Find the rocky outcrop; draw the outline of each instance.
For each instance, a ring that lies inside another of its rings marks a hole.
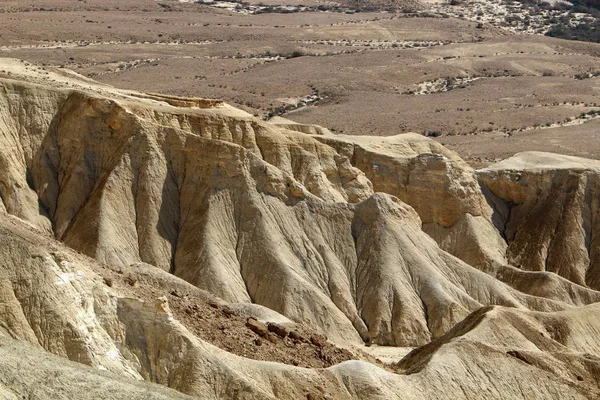
[[[553,272],[577,284],[600,289],[600,198],[600,163],[591,160],[545,153],[525,152],[479,171],[478,176],[490,193],[490,200],[494,206],[494,221],[508,244],[507,257],[510,263],[524,270]]]
[[[136,376],[171,387],[196,398],[292,399],[302,397],[343,399],[356,398],[403,398],[465,398],[531,398],[535,393],[550,398],[568,395],[574,398],[586,398],[598,392],[595,382],[599,344],[594,341],[598,310],[596,306],[561,312],[537,313],[501,307],[479,309],[438,339],[408,355],[393,372],[364,361],[347,361],[326,369],[310,369],[242,358],[211,345],[193,334],[170,310],[168,291],[177,290],[177,296],[188,296],[198,290],[178,279],[151,267],[128,271],[101,265],[32,230],[19,220],[6,216],[0,219],[3,255],[2,275],[14,294],[1,293],[0,304],[14,304],[13,310],[2,314],[3,325],[0,333],[0,394],[7,398],[79,398],[119,397],[170,399],[191,398],[174,391],[126,378]],[[69,265],[73,274],[64,274],[50,259],[60,253],[59,266]],[[20,267],[10,264],[17,254]],[[140,278],[133,283],[127,274],[133,274]],[[480,272],[482,281],[494,279]],[[34,332],[29,337],[21,333],[29,329]],[[44,350],[59,353],[62,357],[52,356]],[[18,271],[18,276],[6,275],[10,271]],[[481,287],[481,282],[473,281],[473,286]],[[27,307],[35,303],[35,313]],[[70,362],[67,358],[89,366]],[[451,366],[454,374],[446,373]]]
[[[600,300],[595,281],[597,190],[597,166],[583,160],[544,161],[549,156],[522,157],[475,173],[458,156],[426,138],[412,134],[381,138],[314,135],[270,125],[220,102],[121,91],[58,71],[41,71],[20,62],[7,60],[0,76],[0,228],[0,344],[0,351],[22,348],[28,358],[39,352],[43,360],[53,360],[49,353],[121,376],[161,383],[186,394],[208,398],[394,398],[401,392],[405,398],[530,398],[535,388],[550,399],[564,393],[575,398],[598,391],[592,380],[595,361],[575,353],[599,354],[595,342],[582,339],[594,329],[572,321],[596,318],[596,306],[581,307]],[[390,372],[356,349],[366,344],[420,347]],[[303,354],[318,358],[321,369],[297,367],[298,359],[275,363],[258,347],[304,346]],[[28,368],[22,378],[0,374],[0,394],[36,397],[25,386],[45,376]],[[113,378],[84,368],[66,387],[73,391],[82,375],[94,382],[112,382]],[[0,368],[14,371],[14,357],[0,358]],[[59,376],[74,367],[69,362],[52,367]],[[58,386],[46,381],[41,385],[54,394]],[[532,378],[514,384],[530,371]],[[131,384],[134,395],[143,385]],[[580,375],[566,376],[570,367]],[[329,358],[329,350],[344,357]],[[206,332],[206,325],[221,333]]]
[[[555,398],[566,395],[572,398],[592,398],[598,396],[597,377],[600,360],[597,356],[598,344],[593,338],[598,328],[598,305],[592,305],[569,311],[554,313],[534,313],[500,307],[483,308],[472,314],[442,337],[408,354],[396,367],[418,381],[425,376],[432,380],[424,386],[440,384],[449,365],[453,365],[453,376],[462,377],[455,381],[467,398],[495,397],[502,394],[511,398],[526,398],[530,397]],[[480,380],[495,382],[486,394],[473,389]],[[503,379],[498,375],[510,365],[512,369],[509,379]],[[562,394],[557,391],[557,385],[561,387]]]
[[[504,256],[506,244],[491,223],[492,210],[487,203],[478,183],[474,170],[455,154],[436,142],[417,134],[403,134],[389,137],[356,137],[341,135],[331,135],[315,136],[316,139],[337,149],[339,153],[347,157],[355,167],[361,170],[372,183],[375,191],[388,193],[396,196],[416,210],[423,223],[423,230],[436,240],[440,247],[471,265],[490,273],[494,273],[498,266],[506,264]]]
[[[6,163],[5,187],[21,195],[2,197],[8,211],[55,235],[67,245],[104,263],[124,267],[141,261],[164,269],[231,302],[253,302],[270,308],[292,319],[314,325],[336,342],[360,342],[364,340],[380,344],[421,345],[444,332],[481,304],[506,304],[544,310],[565,307],[557,303],[526,299],[489,280],[474,291],[465,283],[478,271],[447,256],[423,234],[418,213],[388,195],[372,195],[372,183],[350,160],[355,157],[302,133],[278,130],[228,108],[182,108],[117,92],[61,91],[53,97],[51,88],[42,87],[42,96],[55,99],[47,106],[23,94],[39,87],[11,80],[4,85],[8,112],[2,129],[7,140],[15,143],[10,154],[19,158]],[[408,157],[411,185],[385,187],[383,176],[402,173],[402,168],[373,177],[379,189],[406,196],[422,214],[439,224],[449,224],[467,210],[481,214],[483,197],[477,197],[471,171],[453,167],[444,156]],[[431,149],[433,142],[410,135],[392,142],[405,149]],[[437,194],[426,190],[446,192],[452,204],[431,207],[425,197]],[[27,117],[36,125],[20,127],[18,110],[32,108],[45,111]],[[420,182],[427,165],[433,163],[440,172]],[[460,279],[446,279],[447,269],[459,269]],[[383,244],[400,243],[402,251]],[[460,202],[461,193],[472,193]],[[23,144],[33,134],[37,139]],[[461,161],[448,152],[456,164]],[[432,283],[432,276],[444,283]],[[15,97],[18,105],[9,107]]]
[[[26,398],[33,399],[55,399],[66,400],[73,399],[126,398],[136,400],[192,400],[198,397],[186,395],[163,386],[143,381],[136,380],[98,370],[42,351],[26,343],[6,338],[0,335],[0,398],[9,400]]]
[[[417,211],[424,224],[434,223],[443,227],[451,227],[466,214],[474,216],[484,216],[489,214],[488,206],[480,190],[474,171],[457,155],[436,142],[417,134],[403,134],[389,137],[353,137],[341,135],[332,135],[314,136],[318,140],[328,144],[350,160],[354,166],[363,171],[372,183],[375,191],[389,193],[399,198]]]
[[[326,128],[318,125],[308,124],[303,124],[280,117],[274,117],[268,120],[269,123],[283,129],[300,132],[311,135],[330,135],[333,133]]]
[[[393,194],[414,208],[422,219],[422,229],[437,242],[442,249],[517,289],[531,295],[565,301],[576,305],[589,304],[591,300],[582,285],[597,289],[593,271],[588,277],[589,284],[579,276],[559,272],[559,267],[542,268],[544,250],[538,244],[538,221],[552,224],[543,214],[551,208],[546,201],[538,202],[539,198],[552,199],[555,208],[572,207],[564,195],[556,196],[552,190],[569,187],[563,176],[568,175],[573,179],[588,179],[586,193],[577,200],[580,211],[568,212],[559,231],[555,225],[543,229],[563,243],[564,250],[555,250],[563,259],[553,261],[554,265],[569,266],[589,249],[596,254],[590,241],[597,235],[591,233],[597,201],[595,194],[598,184],[594,177],[598,168],[595,161],[548,155],[523,155],[524,161],[507,160],[485,170],[473,171],[456,154],[421,136],[407,134],[390,137],[352,137],[340,135],[316,136],[317,140],[327,143],[349,158],[352,164],[364,172],[373,184],[374,190]],[[522,216],[509,215],[512,206],[527,202],[536,206],[540,212],[529,216],[530,226],[520,227]],[[521,267],[524,254],[538,259],[536,267]],[[585,261],[591,256],[583,256],[582,261],[575,262],[586,266],[577,268],[584,271],[598,263]],[[573,233],[587,230],[586,234],[572,241]],[[521,229],[520,240],[513,241],[516,229]],[[548,270],[559,275],[532,272]],[[528,182],[521,178],[524,173],[529,174]],[[578,212],[582,217],[570,217]],[[573,246],[583,249],[579,252]]]

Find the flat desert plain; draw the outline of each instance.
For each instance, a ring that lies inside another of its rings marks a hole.
[[[49,0],[33,2],[6,1],[0,16],[0,54],[48,66],[69,68],[80,74],[120,88],[185,96],[219,98],[266,120],[278,115],[297,122],[322,125],[335,133],[386,136],[409,131],[434,137],[478,168],[521,151],[539,150],[598,159],[600,147],[596,117],[600,117],[599,78],[593,74],[600,69],[598,44],[556,39],[503,27],[489,19],[463,13],[470,5],[461,5],[453,16],[451,6],[435,3],[405,6],[412,12],[350,12],[335,2],[302,2],[305,11],[249,13],[246,9],[252,6],[249,2],[235,10],[203,4],[172,1],[137,0],[131,1],[69,1]],[[472,2],[473,9],[487,3]],[[288,0],[283,6],[299,6]]]

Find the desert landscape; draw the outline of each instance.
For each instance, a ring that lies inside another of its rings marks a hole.
[[[600,44],[593,43],[597,14],[591,6],[489,0],[441,1],[248,1],[61,0],[7,1],[0,5],[0,399],[592,399],[600,397],[600,117]]]

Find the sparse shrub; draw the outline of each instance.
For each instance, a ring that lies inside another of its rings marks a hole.
[[[564,23],[561,23],[551,28],[545,35],[569,40],[576,40],[600,43],[600,20],[596,20],[592,23],[583,22],[575,26],[571,26]]]

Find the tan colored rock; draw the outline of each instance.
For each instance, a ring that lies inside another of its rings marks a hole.
[[[436,387],[448,384],[450,380],[461,390],[460,398],[479,398],[505,396],[512,398],[558,398],[562,396],[579,399],[592,398],[599,396],[596,378],[599,359],[594,355],[597,350],[597,342],[592,338],[597,327],[598,306],[594,305],[574,310],[555,313],[533,313],[499,307],[486,307],[472,314],[444,336],[408,354],[399,364],[400,369],[425,387]],[[480,381],[496,382],[485,393],[475,388]],[[452,368],[452,377],[447,379],[448,368]]]
[[[186,395],[163,386],[144,381],[136,380],[99,370],[49,354],[23,342],[9,339],[0,335],[0,398],[8,400],[28,398],[38,400],[51,399],[68,400],[77,398],[93,400],[101,398],[143,400],[192,400],[198,397]]]
[[[481,268],[480,262],[500,256],[501,240],[487,246],[496,233],[486,219],[487,205],[471,169],[453,153],[419,135],[403,135],[391,138],[355,138],[312,136],[270,126],[220,103],[209,108],[177,107],[154,96],[143,96],[99,86],[87,91],[70,91],[11,80],[5,90],[23,101],[36,101],[20,94],[23,90],[59,91],[61,101],[35,118],[57,120],[37,146],[14,150],[37,153],[38,164],[22,161],[15,174],[29,170],[32,177],[30,192],[40,196],[8,212],[24,217],[35,209],[49,210],[26,219],[45,229],[51,226],[56,236],[68,245],[104,263],[125,267],[141,262],[157,266],[231,302],[261,304],[295,321],[309,323],[337,343],[368,341],[381,344],[420,345],[440,335],[482,304],[503,304],[543,310],[561,309],[565,304],[526,297],[484,276],[440,250],[421,230],[423,218],[428,231],[442,246]],[[370,176],[376,189],[403,196],[418,212],[387,195],[372,195]],[[5,133],[14,136],[19,114],[8,113]],[[589,302],[597,295],[579,296]],[[482,281],[476,289],[469,280]]]
[[[301,124],[279,116],[277,116],[272,118],[268,121],[269,123],[284,129],[300,132],[311,135],[330,135],[333,133],[328,129],[319,125],[307,124]]]
[[[455,153],[436,142],[417,134],[401,134],[396,136],[382,137],[353,137],[342,135],[314,136],[318,140],[328,144],[337,149],[339,153],[351,160],[353,165],[363,171],[372,183],[375,191],[388,193],[396,196],[415,209],[425,224],[432,222],[444,227],[452,226],[467,213],[473,216],[489,215],[488,206],[480,191],[474,171]]]
[[[263,337],[267,336],[269,330],[267,327],[267,325],[255,319],[251,318],[249,318],[246,324],[247,327],[255,333],[260,336]]]
[[[293,399],[308,393],[328,395],[335,399],[364,398],[396,398],[400,392],[403,398],[505,398],[529,398],[535,394],[549,398],[559,398],[566,394],[576,398],[590,397],[598,391],[593,379],[594,354],[598,354],[598,344],[590,340],[597,320],[597,306],[557,313],[535,313],[503,308],[485,309],[475,312],[444,336],[407,357],[402,365],[408,373],[399,375],[361,361],[349,361],[324,370],[313,370],[244,359],[216,348],[198,339],[173,317],[165,300],[143,301],[114,292],[115,288],[109,288],[113,295],[117,294],[115,306],[91,317],[97,330],[113,331],[121,364],[134,365],[142,376],[202,398],[272,398]],[[35,398],[70,398],[84,388],[79,397],[117,396],[125,390],[134,398],[151,389],[153,398],[186,398],[180,394],[94,370],[68,362],[21,343],[8,340],[0,333],[0,393],[8,398],[26,395]],[[72,289],[85,295],[86,281],[101,281],[94,273],[103,268],[91,260],[75,254],[48,239],[44,246],[51,246],[62,259],[68,258],[86,273],[57,287],[73,287],[64,293],[69,298]],[[1,222],[7,235],[26,246],[40,246],[42,237],[16,221],[4,218]],[[61,347],[64,343],[74,350],[66,337],[52,336],[52,325],[44,325],[39,332]],[[63,316],[80,314],[79,306],[71,302],[62,307]],[[34,289],[44,298],[52,293],[53,285],[39,283]],[[95,346],[87,348],[89,361],[106,351],[97,346],[99,339],[94,339]],[[27,267],[22,273],[32,274],[52,272],[51,264],[39,264],[36,272]],[[139,281],[143,286],[149,278],[157,281],[162,274],[154,275],[149,270]],[[39,307],[43,314],[53,309],[54,302],[41,302]],[[542,372],[533,372],[532,365],[538,365]],[[178,289],[185,293],[186,284],[181,283]],[[37,247],[38,254],[43,255],[44,247]],[[119,324],[109,323],[116,316]],[[449,367],[453,367],[453,374],[446,373]],[[76,356],[77,352],[69,352],[68,357]],[[431,354],[425,360],[420,354]],[[23,253],[31,254],[33,249],[28,249]]]
[[[511,264],[528,271],[546,271],[553,272],[577,284],[596,289],[600,288],[600,243],[597,239],[600,232],[599,216],[600,212],[600,164],[596,161],[547,153],[525,152],[477,172],[481,181],[490,190],[499,229],[508,243],[507,258]]]
[[[384,138],[355,138],[308,134],[264,123],[223,103],[121,91],[58,71],[27,70],[22,62],[3,61],[13,78],[0,80],[0,200],[0,396],[44,398],[36,388],[47,391],[51,399],[63,386],[66,398],[86,381],[95,386],[85,396],[110,396],[97,387],[114,385],[116,395],[130,389],[133,399],[148,387],[132,379],[146,379],[201,398],[377,398],[452,399],[596,397],[599,345],[594,338],[597,330],[599,292],[595,291],[597,168],[590,162],[539,155],[522,158],[476,173],[453,153],[415,134]],[[419,347],[396,366],[399,373],[381,368],[353,349],[357,358],[327,368],[313,369],[245,358],[211,344],[189,319],[217,315],[225,321],[218,329],[225,336],[236,317],[254,350],[256,337],[243,326],[249,317],[283,334],[268,333],[260,348],[287,340],[290,345],[338,349],[332,343],[356,349],[364,343]],[[46,379],[49,374],[74,377],[66,383]],[[155,398],[185,398],[165,389]],[[294,323],[315,329],[297,336]],[[20,372],[16,351],[26,359]],[[194,299],[207,299],[205,312]],[[88,365],[79,369],[65,359]],[[88,368],[107,369],[106,375]],[[40,369],[31,361],[41,359]]]
[[[423,228],[442,248],[466,262],[493,275],[498,267],[507,263],[504,256],[506,245],[491,222],[492,211],[480,189],[475,171],[455,153],[447,149],[438,143],[418,134],[401,134],[388,137],[355,137],[343,135],[333,135],[315,136],[316,139],[337,149],[339,153],[351,160],[352,165],[360,169],[372,183],[375,191],[388,193],[396,196],[416,210],[423,223]]]

